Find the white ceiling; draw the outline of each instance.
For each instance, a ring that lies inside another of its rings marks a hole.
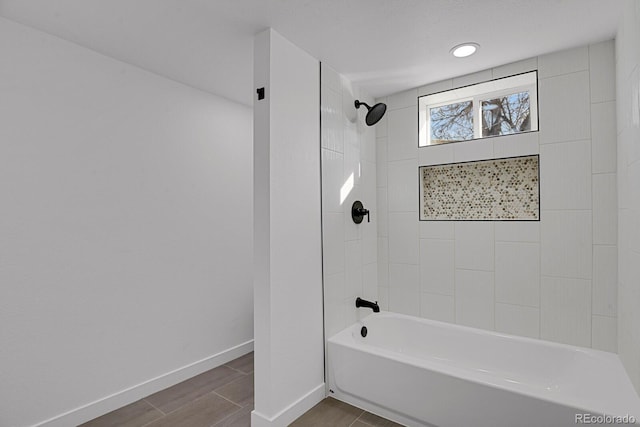
[[[252,105],[252,81],[253,37],[257,32],[270,27],[352,80],[373,96],[381,96],[428,83],[545,53],[614,37],[623,2],[615,0],[0,0],[0,15],[180,82],[248,105]],[[475,41],[482,46],[473,57],[457,59],[448,54],[451,47],[465,41]]]

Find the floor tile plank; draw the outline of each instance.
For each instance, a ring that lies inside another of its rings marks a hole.
[[[209,427],[223,420],[236,412],[240,411],[242,408],[234,404],[212,392],[194,401],[185,405],[162,418],[147,425],[147,427]]]
[[[140,400],[99,417],[81,425],[80,427],[110,427],[114,426],[123,427],[140,427],[164,416],[164,414],[143,400]]]
[[[295,427],[349,427],[363,412],[363,410],[332,398],[326,398],[293,422],[290,426]]]
[[[254,382],[253,373],[240,378],[221,387],[215,390],[216,393],[243,407],[249,405],[253,406],[254,392]]]
[[[220,366],[197,376],[144,398],[155,407],[167,414],[176,410],[181,407],[244,375],[226,366]]]
[[[214,425],[214,427],[251,427],[251,413],[253,409],[253,405],[247,405],[235,413]]]
[[[369,426],[376,427],[403,427],[403,425],[394,422],[371,413],[366,411],[357,419],[360,421]]]
[[[225,365],[227,366],[240,371],[244,373],[252,373],[254,370],[254,352],[250,352],[245,355],[230,362]]]

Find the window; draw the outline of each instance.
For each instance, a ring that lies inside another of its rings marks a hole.
[[[474,139],[473,120],[473,100],[429,107],[429,118],[431,125],[431,129],[430,138],[431,144],[438,144],[466,140]]]
[[[518,75],[460,88],[425,96],[419,97],[419,147],[463,141],[538,130],[537,103],[537,71]]]

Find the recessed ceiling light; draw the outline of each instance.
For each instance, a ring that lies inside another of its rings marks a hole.
[[[464,43],[453,47],[450,51],[454,56],[460,58],[469,56],[475,53],[480,46],[476,43],[471,42],[467,43]]]

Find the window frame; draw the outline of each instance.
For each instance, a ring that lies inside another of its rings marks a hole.
[[[418,147],[440,146],[460,142],[469,142],[481,139],[515,135],[532,132],[537,132],[539,128],[538,119],[538,85],[537,70],[532,71],[470,85],[418,97]],[[482,136],[482,111],[480,102],[526,91],[529,91],[529,109],[531,130],[502,135]],[[472,100],[473,110],[473,139],[453,141],[445,143],[431,144],[431,126],[430,113],[431,109],[451,104]]]

